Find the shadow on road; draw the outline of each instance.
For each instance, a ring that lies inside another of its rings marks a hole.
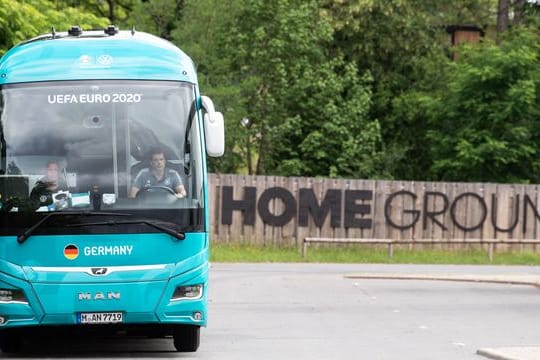
[[[34,358],[69,358],[71,359],[92,358],[192,358],[196,355],[193,353],[180,353],[176,352],[173,345],[172,338],[147,338],[143,337],[139,338],[128,337],[94,337],[82,338],[78,337],[72,338],[67,336],[59,338],[35,339],[31,341],[25,341],[24,346],[24,351],[17,353],[0,353],[0,359],[21,358],[29,359]]]

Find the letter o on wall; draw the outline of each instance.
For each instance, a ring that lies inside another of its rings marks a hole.
[[[289,222],[296,214],[297,204],[294,197],[287,189],[280,187],[273,187],[265,190],[261,195],[258,201],[258,212],[264,223],[273,226],[283,226]],[[284,209],[282,213],[278,215],[272,213],[269,208],[270,202],[274,199],[281,199],[284,205]]]
[[[461,194],[455,198],[451,206],[450,213],[453,223],[460,229],[466,232],[473,231],[481,228],[482,227],[487,216],[487,206],[483,198],[479,195],[475,193],[470,192],[466,192]],[[457,206],[458,202],[466,197],[471,197],[477,199],[480,206],[481,212],[482,214],[478,223],[478,224],[467,227],[467,226],[459,223],[456,218]]]

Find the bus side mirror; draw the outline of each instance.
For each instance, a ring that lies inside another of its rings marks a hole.
[[[206,96],[202,96],[201,101],[203,109],[206,112],[204,116],[204,128],[206,148],[208,156],[215,157],[219,157],[223,155],[225,142],[224,135],[224,119],[222,113],[215,111],[212,100]]]

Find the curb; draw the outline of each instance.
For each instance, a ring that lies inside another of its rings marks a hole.
[[[367,279],[412,280],[450,281],[461,282],[487,283],[534,286],[532,287],[540,288],[540,279],[534,276],[529,275],[522,276],[494,275],[490,276],[482,275],[466,275],[444,274],[398,274],[373,273],[369,274],[345,274],[344,277],[351,279]]]
[[[499,353],[494,349],[480,349],[475,353],[478,355],[483,356],[489,359],[498,360],[520,360],[520,359],[512,357],[508,357]]]
[[[519,347],[515,347],[493,348],[489,348],[481,349],[477,350],[477,355],[483,356],[490,359],[497,360],[536,360],[540,358],[540,347],[529,346],[525,346]]]

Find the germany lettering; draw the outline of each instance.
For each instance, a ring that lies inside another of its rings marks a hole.
[[[472,192],[457,193],[452,198],[440,191],[427,191],[418,195],[412,191],[402,190],[391,193],[384,197],[376,197],[373,190],[327,189],[320,202],[312,188],[300,188],[294,194],[284,187],[270,187],[258,194],[256,187],[243,187],[240,195],[233,196],[233,186],[222,186],[221,191],[221,224],[232,225],[234,212],[240,212],[242,216],[242,225],[255,225],[257,215],[264,224],[277,227],[286,225],[296,219],[298,227],[308,227],[310,218],[317,227],[322,227],[329,216],[331,228],[351,228],[370,229],[374,226],[373,209],[382,206],[384,210],[384,221],[388,226],[401,230],[407,230],[420,224],[424,230],[429,226],[437,227],[446,232],[452,225],[466,232],[471,232],[482,228],[487,224],[491,225],[496,232],[512,232],[520,227],[523,234],[531,222],[540,221],[540,214],[534,200],[529,196],[516,194],[508,211],[512,215],[509,223],[500,224],[497,215],[500,206],[509,206],[505,204],[499,204],[496,194],[488,194],[484,197]],[[474,218],[469,219],[459,215],[459,209],[468,208],[468,214],[474,214]],[[276,201],[281,206],[275,207]],[[413,204],[408,207],[402,204]]]
[[[125,255],[131,255],[133,250],[133,245],[122,245],[118,246],[88,246],[84,247],[83,252],[85,256],[98,256]]]

